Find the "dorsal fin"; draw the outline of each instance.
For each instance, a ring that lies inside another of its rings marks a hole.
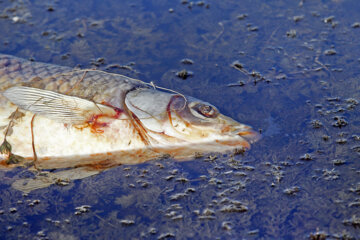
[[[88,121],[92,116],[100,114],[111,116],[116,115],[116,111],[113,108],[84,99],[77,97],[61,94],[51,91],[28,87],[16,86],[17,87],[12,87],[3,92],[3,95],[9,100],[20,108],[56,121],[73,124],[82,124]]]

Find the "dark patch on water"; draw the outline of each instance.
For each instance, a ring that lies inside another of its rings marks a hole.
[[[15,179],[34,176],[22,168],[0,173],[0,238],[13,239],[25,238],[34,239],[174,239],[288,239],[292,238],[329,239],[354,239],[359,237],[360,149],[360,113],[358,103],[360,99],[360,52],[359,4],[357,0],[341,1],[287,1],[233,0],[199,2],[154,0],[116,1],[6,1],[0,1],[0,52],[39,61],[69,66],[95,67],[137,78],[213,103],[226,115],[255,127],[264,133],[263,138],[244,154],[236,155],[203,156],[188,162],[175,162],[169,159],[133,166],[121,166],[92,177],[23,194],[9,187]],[[185,80],[175,74],[184,70],[193,75]]]

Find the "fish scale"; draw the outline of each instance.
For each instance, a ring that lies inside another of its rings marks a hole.
[[[127,92],[135,88],[148,88],[148,85],[141,81],[117,74],[111,74],[91,69],[87,70],[75,69],[68,67],[54,65],[50,64],[33,62],[7,55],[0,54],[0,91],[3,91],[10,87],[18,85],[38,88],[87,99],[100,103],[109,103],[116,107],[123,107],[115,103],[112,98],[112,94],[118,89],[118,94],[123,95]]]

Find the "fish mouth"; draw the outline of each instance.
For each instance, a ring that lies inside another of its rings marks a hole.
[[[239,123],[239,124],[231,126],[231,131],[230,129],[229,135],[235,136],[245,140],[249,143],[252,144],[256,142],[261,139],[261,134],[253,130],[250,126],[244,125]]]
[[[242,131],[239,131],[235,133],[237,135],[243,138],[248,142],[251,144],[255,143],[256,142],[261,139],[261,135],[250,128],[250,129]]]
[[[247,141],[250,145],[256,142],[261,139],[261,134],[253,130],[252,127],[248,126],[249,125],[242,124],[230,118],[223,115],[221,115],[217,118],[222,122],[223,126],[221,130],[221,132],[231,137],[231,136],[237,138]]]
[[[241,148],[245,150],[250,149],[252,144],[259,140],[262,136],[251,128],[251,127],[244,125],[241,124],[240,126],[237,126],[232,129],[234,131],[230,131],[226,134],[228,138],[228,139],[217,140],[216,142],[227,146],[227,147],[231,147],[235,149]]]

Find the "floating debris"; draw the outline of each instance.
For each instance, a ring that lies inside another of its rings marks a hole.
[[[304,19],[304,15],[300,15],[298,16],[294,16],[293,19],[294,22],[298,22]]]
[[[157,234],[157,232],[158,232],[156,228],[150,228],[149,231],[149,233],[153,235]]]
[[[339,97],[330,97],[326,98],[327,101],[331,102],[335,101],[338,102],[342,99]]]
[[[330,16],[323,19],[324,24],[325,23],[332,23],[335,17],[334,16]]]
[[[196,2],[196,5],[199,6],[204,6],[205,4],[205,2],[203,1],[200,1]]]
[[[20,17],[16,16],[15,15],[12,19],[13,22],[16,23],[20,22],[21,21]]]
[[[274,177],[277,183],[281,183],[279,182],[283,179],[284,173],[284,171],[280,170],[283,168],[280,166],[273,165],[272,168],[271,173]]]
[[[78,211],[75,212],[75,215],[80,215],[84,213],[86,213],[90,211],[91,206],[87,205],[84,205],[77,207],[74,209]]]
[[[183,178],[177,178],[176,181],[178,182],[185,183],[189,181],[187,178],[181,177]]]
[[[46,237],[46,235],[44,231],[42,230],[40,231],[38,231],[36,235],[39,237],[44,237],[42,238]]]
[[[175,234],[168,232],[170,233],[164,233],[160,235],[157,239],[160,240],[162,240],[170,238],[175,238]]]
[[[249,30],[247,31],[254,32],[259,30],[259,27],[255,26],[249,26],[247,29]]]
[[[186,65],[190,65],[194,64],[194,61],[190,59],[186,58],[185,58],[181,60],[181,63]]]
[[[360,195],[360,183],[357,183],[356,187],[354,188],[353,188],[348,189],[352,192],[356,193]]]
[[[340,139],[336,139],[336,143],[340,144],[344,144],[347,143],[347,139],[345,138],[338,138]]]
[[[105,64],[106,63],[105,58],[101,58],[103,57],[95,59],[94,58],[91,62],[91,65],[93,65],[97,67],[98,67]]]
[[[309,161],[313,160],[313,158],[311,154],[307,153],[305,154],[304,155],[300,157],[300,159],[305,161]]]
[[[205,208],[201,214],[200,215],[200,211],[197,210],[193,212],[198,215],[199,219],[206,219],[211,220],[215,219],[215,212],[212,210],[208,208]]]
[[[228,221],[224,221],[223,223],[222,221],[222,229],[227,230],[225,231],[229,231],[233,228],[231,226],[232,224],[232,223]]]
[[[336,160],[332,160],[333,164],[333,165],[338,166],[343,165],[347,162],[345,160],[339,159],[334,159]]]
[[[337,53],[335,49],[329,49],[324,51],[324,55],[331,56],[331,55],[335,55]]]
[[[345,220],[343,222],[344,225],[348,225],[352,226],[356,228],[360,227],[360,217],[358,217],[354,215],[353,214],[352,218]]]
[[[170,176],[165,177],[165,180],[169,181],[170,180],[174,178],[176,176],[172,175],[168,175]]]
[[[343,69],[341,68],[332,68],[331,71],[336,72],[343,72]]]
[[[28,206],[32,207],[40,203],[40,200],[36,200],[38,199],[34,200],[29,203],[28,202]]]
[[[276,80],[285,80],[287,78],[286,74],[280,73],[282,74],[278,74],[276,77],[275,76]]]
[[[54,7],[53,6],[49,6],[47,9],[48,12],[52,12],[55,11]]]
[[[359,103],[356,99],[350,98],[346,99],[345,102],[348,103],[347,108],[347,109],[351,110],[355,108]]]
[[[70,53],[66,53],[66,54],[61,55],[61,60],[65,60],[69,58],[70,57]]]
[[[297,33],[296,30],[292,29],[290,30],[286,33],[287,37],[294,38],[295,38]]]
[[[243,69],[244,68],[243,64],[238,61],[237,59],[236,61],[235,61],[230,65],[233,67],[239,70]]]
[[[79,32],[75,35],[80,38],[84,38],[85,36],[85,34],[81,32]]]
[[[339,174],[338,171],[334,170],[336,169],[332,169],[330,170],[327,169],[323,170],[323,176],[325,180],[337,180],[339,178]]]
[[[12,213],[16,213],[17,212],[17,208],[13,207],[9,209],[9,212]]]
[[[218,157],[216,154],[212,154],[207,157],[207,158],[209,161],[213,161],[217,159]]]
[[[354,28],[360,28],[360,22],[357,22],[353,23],[351,27]]]
[[[124,219],[119,221],[121,222],[120,223],[124,226],[130,226],[135,224],[136,223],[132,220],[128,220]]]
[[[284,190],[283,192],[288,195],[296,195],[296,192],[297,194],[300,190],[300,188],[296,186],[292,187],[291,187]]]
[[[188,78],[193,76],[193,72],[185,70],[184,68],[183,70],[182,70],[178,72],[176,72],[176,76],[184,80],[186,80]]]
[[[185,197],[188,195],[185,193],[176,193],[178,194],[171,195],[170,198],[171,201],[175,201]]]
[[[322,127],[323,125],[321,121],[319,120],[314,120],[310,122],[312,123],[311,124],[314,129],[318,129]]]
[[[219,185],[223,183],[223,181],[216,178],[211,178],[208,183],[212,185]]]
[[[259,232],[259,230],[257,229],[249,231],[248,232],[247,234],[250,235],[257,235]]]
[[[187,188],[185,191],[185,193],[192,193],[196,192],[195,188]]]
[[[135,70],[131,67],[136,64],[134,63],[130,63],[125,65],[115,64],[111,64],[106,66],[105,68],[106,70],[115,69],[119,69],[133,71]]]
[[[360,153],[360,146],[353,146],[352,149],[353,150],[358,153]]]
[[[179,210],[183,209],[180,204],[173,204],[167,209],[172,209]]]
[[[360,136],[358,135],[352,135],[352,138],[356,141],[360,141]]]
[[[239,20],[243,20],[249,16],[246,14],[241,14],[237,16],[238,21]]]
[[[326,240],[328,236],[328,234],[322,231],[317,230],[315,233],[311,233],[309,237],[312,240]]]
[[[175,221],[180,220],[184,218],[183,215],[180,214],[180,215],[175,216],[171,218],[171,219]]]
[[[228,213],[235,212],[244,212],[248,211],[248,207],[243,203],[239,201],[232,200],[230,203],[230,204],[224,206],[219,210],[222,212]]]
[[[340,116],[335,116],[334,118],[335,122],[333,122],[332,126],[340,128],[345,127],[348,123],[344,117]]]
[[[175,211],[170,211],[170,212],[165,214],[165,216],[170,218],[176,215],[178,213]]]
[[[348,206],[351,207],[359,207],[360,205],[360,198],[357,198],[355,201],[351,202],[350,202]]]
[[[245,82],[244,81],[240,81],[237,83],[233,83],[226,85],[229,87],[235,87],[240,86],[241,87],[245,85]]]

